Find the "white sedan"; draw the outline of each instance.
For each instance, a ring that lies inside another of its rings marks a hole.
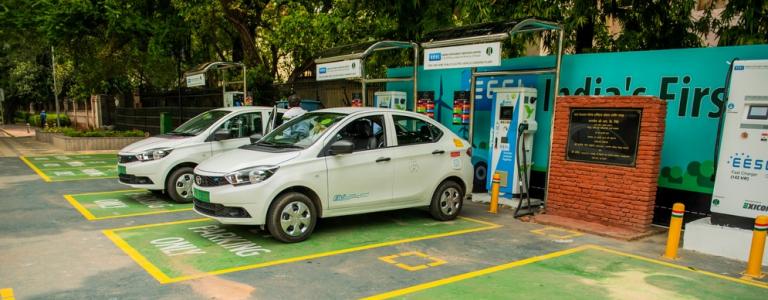
[[[196,212],[226,224],[265,225],[273,237],[284,242],[298,242],[307,239],[314,229],[318,218],[357,214],[414,207],[429,207],[432,216],[439,220],[452,220],[459,214],[468,191],[472,191],[473,175],[470,144],[437,122],[420,114],[397,110],[373,108],[337,108],[314,111],[290,120],[256,142],[209,159],[195,167],[194,208]]]

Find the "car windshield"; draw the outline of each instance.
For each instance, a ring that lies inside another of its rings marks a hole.
[[[337,113],[332,113],[319,112],[315,113],[307,113],[288,121],[280,126],[260,140],[256,145],[269,147],[282,148],[306,148],[312,145],[326,131],[336,123],[344,118],[347,114]]]
[[[200,134],[208,128],[218,120],[230,113],[230,111],[220,110],[212,110],[203,113],[195,117],[184,123],[172,131],[168,133],[172,135],[193,136]]]

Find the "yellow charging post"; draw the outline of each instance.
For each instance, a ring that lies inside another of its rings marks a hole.
[[[766,235],[768,231],[768,215],[760,215],[755,220],[750,252],[747,264],[745,275],[754,278],[762,278],[766,275],[761,272],[762,262],[764,254],[766,241]]]
[[[495,173],[492,178],[491,196],[490,207],[490,213],[492,213],[496,214],[498,211],[498,200],[500,189],[500,175],[497,173]]]
[[[684,204],[680,203],[675,203],[673,206],[669,228],[667,244],[665,253],[663,257],[669,259],[676,259],[678,250],[682,227],[685,208]]]

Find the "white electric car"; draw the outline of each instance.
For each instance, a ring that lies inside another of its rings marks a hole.
[[[118,174],[119,182],[135,188],[147,189],[155,193],[166,192],[175,202],[192,202],[193,168],[201,162],[219,153],[252,143],[249,136],[256,134],[262,135],[271,122],[272,107],[254,107],[235,107],[215,109],[203,113],[186,122],[167,134],[151,137],[132,144],[118,151]],[[281,122],[281,115],[285,110],[279,108],[276,123]]]
[[[297,242],[305,240],[312,232],[319,218],[356,214],[413,207],[428,207],[433,217],[439,220],[452,220],[460,213],[466,192],[472,190],[473,176],[470,145],[436,121],[415,113],[390,109],[368,108],[335,108],[315,111],[290,120],[256,142],[228,152],[205,161],[195,168],[194,209],[200,214],[227,224],[264,225],[275,238],[284,242]]]

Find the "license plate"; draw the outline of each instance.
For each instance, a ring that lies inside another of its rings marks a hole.
[[[193,191],[193,197],[198,200],[201,201],[206,202],[210,202],[210,196],[208,191],[205,191],[194,188]]]
[[[119,175],[123,175],[127,173],[126,168],[125,166],[119,165],[117,167],[117,171]]]

